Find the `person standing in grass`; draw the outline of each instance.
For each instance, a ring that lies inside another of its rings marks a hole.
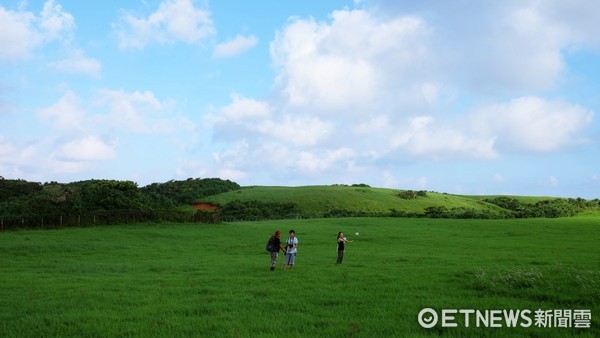
[[[278,229],[271,237],[269,241],[270,245],[271,260],[271,264],[270,271],[274,271],[278,257],[278,254],[280,250],[285,251],[286,250],[281,243],[280,236],[281,233]]]
[[[344,236],[343,232],[338,232],[337,241],[337,251],[338,255],[336,264],[342,264],[345,248],[345,243],[353,242],[351,241],[346,239]]]
[[[290,269],[294,269],[295,263],[295,259],[297,252],[298,243],[298,239],[295,235],[295,231],[294,230],[290,230],[288,239],[286,241],[286,257],[283,269],[285,271],[289,265]]]

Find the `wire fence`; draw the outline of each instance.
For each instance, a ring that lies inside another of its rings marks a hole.
[[[4,216],[0,215],[0,230],[10,230],[44,228],[50,229],[55,228],[80,227],[103,225],[170,222],[183,223],[252,222],[270,220],[312,219],[326,217],[321,214],[312,214],[308,213],[296,214],[290,214],[277,217],[251,216],[227,216],[223,215],[218,211],[214,212],[208,211],[185,211],[163,210],[146,211],[132,210],[112,210],[110,211],[98,211],[89,213],[39,216]]]
[[[220,222],[219,213],[214,213],[198,211],[160,210],[147,211],[133,210],[113,210],[109,211],[100,211],[85,213],[57,215],[35,216],[0,216],[0,230],[9,230],[39,228],[49,228],[82,227],[100,225],[128,224],[137,223],[160,222],[174,222],[185,223],[192,222],[213,223]]]

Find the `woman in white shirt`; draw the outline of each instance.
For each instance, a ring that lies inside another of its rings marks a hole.
[[[291,270],[292,269],[293,269],[295,265],[295,259],[297,252],[298,243],[298,239],[295,235],[295,231],[294,230],[290,230],[288,239],[286,241],[286,256],[283,268],[284,272],[286,270],[289,265]]]

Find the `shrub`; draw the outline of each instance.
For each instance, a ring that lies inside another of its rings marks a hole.
[[[403,199],[416,199],[420,197],[425,197],[427,196],[427,192],[422,190],[421,191],[407,190],[398,190],[394,192],[395,196],[396,196]]]

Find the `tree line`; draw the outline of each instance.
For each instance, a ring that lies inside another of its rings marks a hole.
[[[0,175],[0,229],[53,226],[76,226],[96,224],[110,224],[153,221],[206,222],[302,218],[341,217],[412,217],[481,219],[547,217],[545,218],[568,217],[586,210],[599,210],[600,199],[588,200],[580,198],[555,198],[532,203],[527,203],[515,198],[503,196],[484,199],[481,203],[492,204],[494,208],[478,209],[461,207],[429,206],[420,213],[394,209],[380,212],[371,212],[337,209],[324,212],[305,212],[294,202],[283,202],[243,201],[235,200],[225,204],[215,211],[196,211],[190,206],[205,197],[239,189],[240,185],[234,182],[217,178],[191,178],[179,181],[175,180],[138,187],[137,183],[130,181],[104,180],[90,180],[67,183],[50,182],[43,183],[4,179]],[[427,191],[393,191],[395,196],[405,199],[427,198]]]
[[[3,229],[27,226],[32,227],[47,225],[69,225],[85,223],[91,224],[115,223],[121,221],[200,220],[214,220],[209,215],[197,214],[191,207],[192,203],[204,197],[241,188],[237,183],[217,178],[192,178],[181,181],[172,180],[164,183],[155,183],[139,188],[136,182],[111,180],[90,180],[67,183],[51,182],[47,183],[31,182],[23,180],[10,180],[0,177],[0,222]]]

